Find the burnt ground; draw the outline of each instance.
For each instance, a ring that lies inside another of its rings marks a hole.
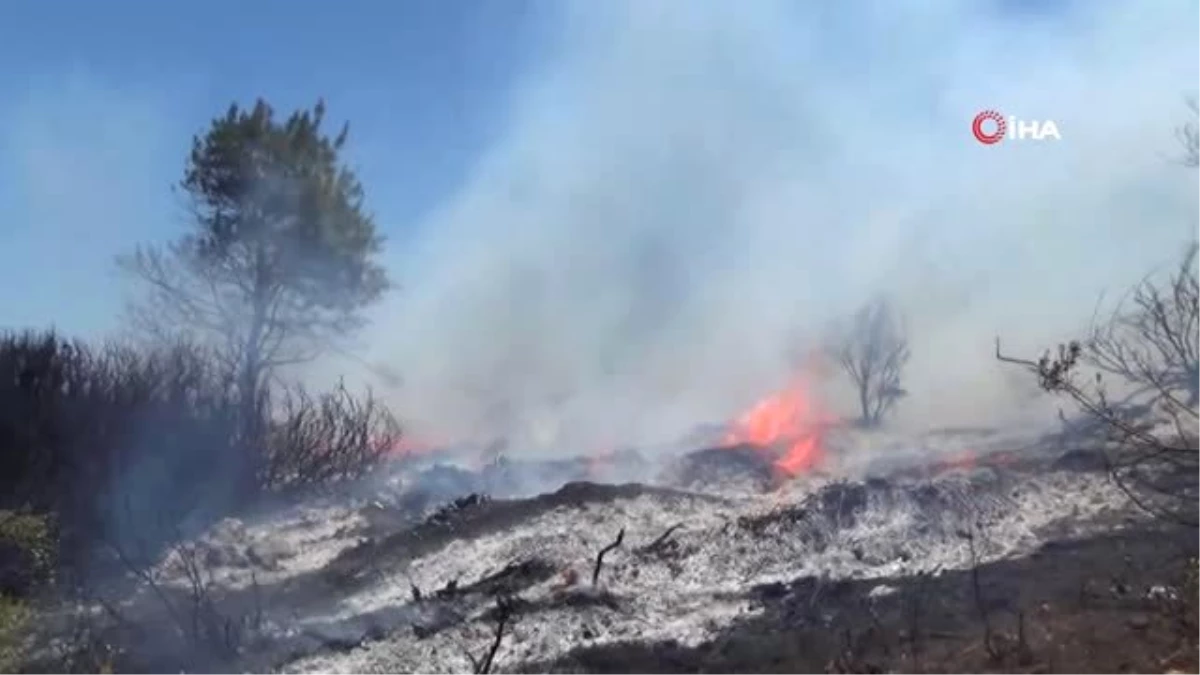
[[[576,649],[553,661],[515,664],[510,669],[520,672],[1018,672],[1196,672],[1196,585],[1184,579],[1189,562],[1195,570],[1196,530],[1165,527],[1149,527],[1076,541],[1048,543],[1033,555],[935,575],[887,579],[824,581],[810,577],[756,587],[751,592],[763,613],[735,623],[717,637],[693,648],[674,642],[628,642]],[[1171,587],[1192,595],[1171,597]]]
[[[603,634],[572,636],[556,657],[520,660],[500,649],[495,671],[536,672],[1107,672],[1196,671],[1196,530],[1165,527],[1142,519],[1122,519],[1107,533],[1077,539],[1071,531],[1047,532],[1045,545],[1031,555],[925,575],[828,580],[809,576],[737,589],[730,597],[754,606],[701,644],[651,640],[602,642]],[[559,577],[563,564],[533,549],[523,558],[434,587],[411,586],[410,600],[288,631],[286,618],[318,613],[334,598],[347,596],[389,577],[402,579],[404,564],[458,542],[503,532],[555,510],[578,510],[646,496],[660,502],[722,498],[636,484],[616,485],[576,482],[528,499],[491,499],[475,494],[456,499],[418,519],[394,507],[381,507],[360,545],[349,548],[321,568],[262,587],[213,590],[213,599],[226,617],[269,616],[283,629],[249,636],[233,661],[205,649],[190,654],[173,634],[157,599],[121,609],[125,625],[116,625],[108,639],[125,647],[112,667],[125,672],[274,671],[311,654],[351,652],[370,642],[385,642],[405,633],[422,642],[472,622],[487,625],[489,615],[477,613],[500,596],[513,597],[511,625],[552,623],[563,609],[604,619],[635,611],[635,597],[622,595],[619,587],[591,586],[584,580],[559,594],[526,593]],[[984,471],[979,479],[934,482],[875,479],[826,485],[801,503],[733,521],[705,536],[722,537],[729,528],[751,535],[752,546],[768,546],[783,535],[814,554],[838,545],[831,535],[876,510],[916,504],[934,529],[948,526],[944,517],[988,505],[995,512],[1008,508],[1001,497],[1020,487],[1005,477],[1018,463],[1005,460],[1006,469]],[[613,564],[627,569],[705,565],[692,544],[675,541],[669,529],[654,543],[626,547]],[[748,448],[745,452],[698,452],[683,474],[702,483],[744,473],[755,483],[770,476],[752,460],[762,456]],[[1056,470],[1095,472],[1091,457],[1067,452],[1052,463]],[[858,559],[910,555],[902,540],[896,552],[853,549]],[[988,548],[986,525],[960,535],[983,550]],[[187,607],[186,592],[164,588],[178,607]],[[57,664],[44,661],[30,670],[58,671]]]
[[[255,672],[271,671],[282,663],[322,651],[343,651],[396,630],[410,630],[419,635],[429,636],[469,619],[470,607],[499,594],[514,595],[557,574],[561,570],[533,554],[479,578],[456,581],[439,588],[412,587],[412,602],[339,620],[331,620],[279,635],[249,637],[262,626],[237,626],[236,662],[209,644],[192,644],[177,634],[176,623],[192,621],[195,599],[186,588],[163,585],[133,601],[119,605],[112,599],[132,591],[131,579],[111,580],[106,612],[120,616],[105,632],[104,640],[119,649],[112,655],[114,668],[121,672],[217,672],[234,668]],[[214,586],[204,594],[216,610],[210,618],[220,623],[274,615],[299,616],[318,611],[333,599],[393,575],[408,561],[444,548],[451,543],[500,532],[556,509],[577,509],[650,495],[662,502],[685,499],[721,502],[721,498],[638,484],[615,485],[578,481],[567,483],[556,491],[524,499],[493,499],[479,492],[456,498],[416,520],[403,507],[371,506],[360,544],[347,548],[322,568],[277,582],[235,589]],[[562,597],[562,603],[570,606],[613,605],[605,596],[585,592]],[[54,654],[43,653],[28,664],[28,672],[54,672],[60,669]],[[537,612],[539,606],[518,604],[517,612]]]
[[[527,499],[492,500],[477,493],[457,499],[436,511],[416,526],[384,537],[371,538],[339,555],[325,569],[323,574],[328,582],[343,588],[351,587],[367,579],[370,572],[383,564],[394,564],[446,546],[451,541],[472,538],[502,530],[557,508],[578,506],[586,503],[599,504],[646,495],[653,495],[665,500],[684,498],[696,499],[697,495],[638,484],[611,485],[579,481],[568,483],[554,492]]]

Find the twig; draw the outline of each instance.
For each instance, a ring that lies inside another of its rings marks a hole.
[[[863,608],[871,620],[871,628],[874,630],[885,659],[891,660],[891,649],[889,645],[888,634],[883,625],[871,602],[868,599],[863,601]]]
[[[930,574],[927,570],[917,573],[917,582],[914,589],[908,593],[908,613],[909,629],[908,633],[910,657],[912,665],[912,672],[924,672],[921,663],[921,627],[920,622],[922,607],[922,601]]]
[[[91,595],[91,599],[95,601],[107,615],[111,617],[114,621],[130,631],[141,632],[141,627],[134,623],[122,614],[116,608],[112,603],[97,593],[98,594]]]
[[[187,637],[186,628],[187,624],[184,620],[174,604],[157,582],[151,572],[130,559],[121,545],[112,540],[107,543],[118,559],[127,569],[143,581],[160,602],[182,633]]]
[[[481,661],[474,656],[462,643],[455,642],[459,649],[466,657],[471,665],[472,671],[474,673],[481,673],[482,671]]]
[[[665,543],[674,532],[683,526],[683,522],[679,522],[671,526],[661,535],[652,542],[644,547],[642,551],[651,552],[656,550]]]
[[[490,672],[496,655],[503,639],[505,627],[512,614],[512,607],[510,602],[502,597],[497,599],[497,624],[494,639],[490,648],[477,673],[481,675],[485,675]]]
[[[982,586],[979,573],[979,562],[975,544],[975,536],[973,531],[959,532],[966,540],[968,545],[971,563],[971,580],[975,603],[983,624],[984,632],[984,645],[989,655],[994,660],[999,660],[999,654],[994,647],[989,614],[983,598]]]
[[[1033,660],[1033,654],[1031,649],[1027,640],[1025,625],[1025,616],[1024,611],[1018,611],[1017,616],[1017,636],[1018,642],[1017,646],[1018,652],[1018,657],[1022,665],[1029,665]]]
[[[609,552],[618,547],[622,544],[625,533],[625,528],[621,528],[614,542],[601,549],[597,555],[592,578],[592,586],[596,585],[602,568],[604,556]]]
[[[262,590],[257,578],[256,572],[251,570],[251,578],[255,608],[253,619],[252,628],[257,631],[262,628],[264,620],[264,612],[263,605]]]

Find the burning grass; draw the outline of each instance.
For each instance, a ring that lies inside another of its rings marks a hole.
[[[725,440],[726,445],[735,448],[754,448],[772,460],[772,464],[780,479],[792,478],[816,467],[823,461],[825,453],[824,438],[828,428],[834,421],[832,416],[822,408],[810,392],[803,379],[797,378],[786,389],[760,400],[733,423]]]

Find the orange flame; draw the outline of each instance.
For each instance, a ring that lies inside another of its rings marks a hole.
[[[386,453],[398,457],[406,457],[429,453],[438,447],[434,444],[415,439],[409,436],[403,436],[391,444]]]
[[[982,454],[972,449],[968,449],[953,453],[933,464],[933,472],[938,473],[952,471],[970,471],[982,467],[1002,467],[1014,464],[1019,461],[1017,455],[1005,451]]]
[[[939,463],[938,469],[943,470],[972,470],[978,466],[978,458],[973,450],[965,450],[951,454]]]
[[[812,469],[824,459],[824,434],[829,422],[828,416],[818,407],[801,380],[797,380],[786,389],[762,400],[737,419],[725,440],[728,445],[749,444],[763,449],[773,455],[775,468],[784,476],[790,478]]]
[[[610,447],[608,447],[585,458],[586,469],[585,470],[589,480],[599,480],[610,467],[613,461],[615,454],[615,450]]]

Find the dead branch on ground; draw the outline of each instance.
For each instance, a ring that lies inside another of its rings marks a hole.
[[[497,599],[497,622],[495,632],[495,637],[487,654],[481,665],[481,668],[475,672],[485,675],[490,672],[495,660],[496,655],[504,637],[504,632],[506,625],[512,614],[511,606],[505,599]]]
[[[668,540],[675,531],[682,527],[684,523],[679,522],[666,529],[663,534],[650,543],[642,547],[641,551],[645,553],[651,553],[656,551],[666,544]]]
[[[495,610],[496,624],[494,637],[489,649],[483,658],[477,658],[468,650],[460,645],[460,648],[471,663],[473,672],[477,675],[486,675],[491,672],[499,648],[503,640],[505,630],[514,612],[514,604],[511,598],[504,596],[497,596]]]
[[[595,586],[598,582],[599,577],[602,567],[605,555],[618,547],[622,544],[625,533],[625,528],[621,528],[614,542],[601,549],[598,553],[594,567],[592,578],[592,585]]]

